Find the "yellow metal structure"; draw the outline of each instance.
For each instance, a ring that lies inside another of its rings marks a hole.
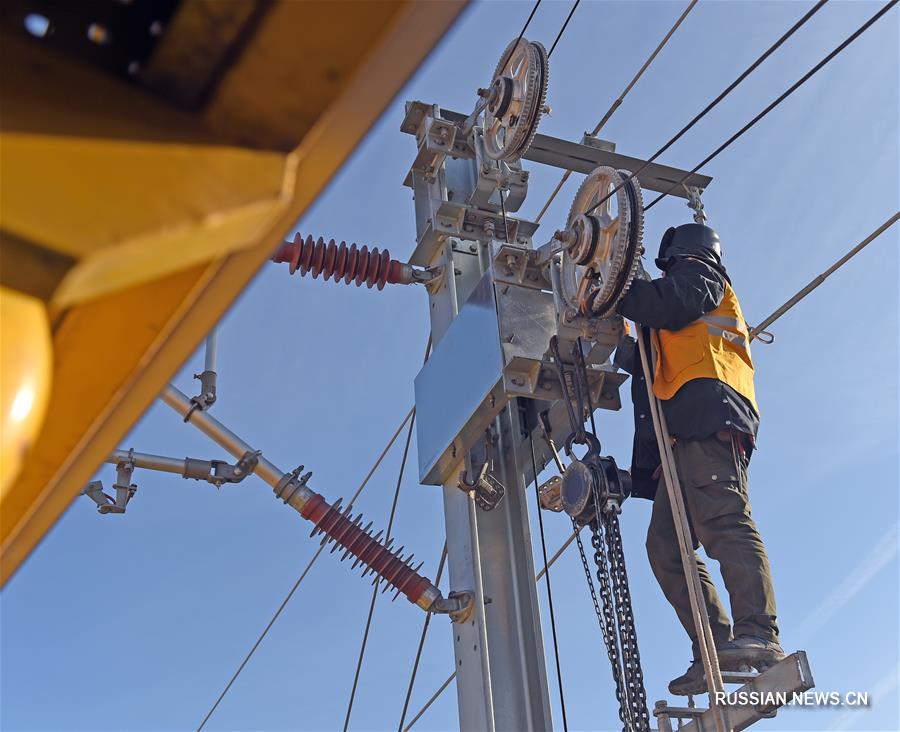
[[[384,108],[463,9],[464,1],[353,0],[341,3],[289,0],[180,0],[151,53],[131,79],[53,45],[53,16],[47,37],[31,37],[23,30],[30,3],[15,0],[5,5],[0,22],[2,116],[0,130],[0,283],[44,302],[50,314],[53,342],[52,402],[41,431],[25,457],[21,473],[0,499],[0,581],[5,583],[245,285],[349,155]],[[104,29],[102,43],[117,41],[115,30]],[[85,42],[99,42],[95,26]]]
[[[44,304],[36,298],[5,288],[0,287],[0,406],[0,503],[17,478],[29,449],[42,425],[50,395],[52,364],[52,350],[50,330]]]

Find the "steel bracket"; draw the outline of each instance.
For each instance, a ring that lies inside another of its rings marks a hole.
[[[451,591],[446,598],[439,598],[433,603],[429,609],[432,612],[438,614],[447,614],[453,623],[461,624],[468,622],[474,613],[475,605],[475,595],[473,591],[465,590],[467,591]]]
[[[262,451],[246,451],[239,460],[233,465],[221,460],[211,460],[211,472],[205,479],[218,488],[225,483],[237,483],[243,480],[248,475],[253,473]]]

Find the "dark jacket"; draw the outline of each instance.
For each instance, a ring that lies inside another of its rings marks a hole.
[[[724,294],[727,277],[725,272],[696,259],[683,259],[670,266],[665,277],[650,281],[636,279],[618,305],[618,312],[625,317],[650,328],[677,331],[718,307]],[[756,437],[760,419],[749,402],[722,381],[706,378],[689,381],[671,398],[662,402],[669,429],[673,436],[685,440],[705,438],[723,429],[735,430]],[[636,342],[628,337],[620,344],[614,362],[632,375],[632,399],[635,410],[635,435],[632,464],[633,495],[652,498],[656,485],[650,478],[660,461],[649,410],[649,404]]]

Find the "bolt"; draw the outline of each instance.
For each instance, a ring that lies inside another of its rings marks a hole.
[[[469,251],[473,253],[477,252],[477,245],[473,244],[469,244]],[[468,227],[468,230],[471,230],[471,227]]]
[[[550,391],[552,388],[551,384],[547,382],[542,382],[541,387],[542,389],[546,391]]]

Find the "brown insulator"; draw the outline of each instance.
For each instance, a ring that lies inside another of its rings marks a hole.
[[[277,263],[286,262],[290,264],[290,273],[294,274],[299,269],[302,277],[310,273],[316,279],[322,274],[326,280],[333,278],[336,283],[342,279],[346,285],[354,282],[359,288],[364,282],[369,289],[375,286],[380,290],[388,283],[402,283],[403,262],[392,259],[388,250],[370,249],[365,245],[360,250],[355,243],[349,246],[342,240],[338,245],[333,239],[327,242],[321,237],[315,240],[309,235],[304,240],[300,234],[296,234],[292,241],[284,242],[271,259]]]
[[[394,551],[390,549],[392,540],[380,541],[381,532],[373,536],[371,532],[371,525],[361,528],[361,515],[353,519],[350,514],[351,506],[342,511],[340,499],[331,506],[320,494],[314,494],[304,506],[301,512],[302,516],[316,524],[312,534],[324,534],[323,545],[331,541],[345,549],[345,555],[353,554],[356,558],[354,565],[361,563],[365,565],[364,575],[371,571],[387,582],[386,587],[391,586],[404,595],[413,603],[417,603],[424,593],[432,586],[430,581],[418,574],[418,567],[414,569],[411,564],[412,556],[404,558],[402,554],[404,547]]]

